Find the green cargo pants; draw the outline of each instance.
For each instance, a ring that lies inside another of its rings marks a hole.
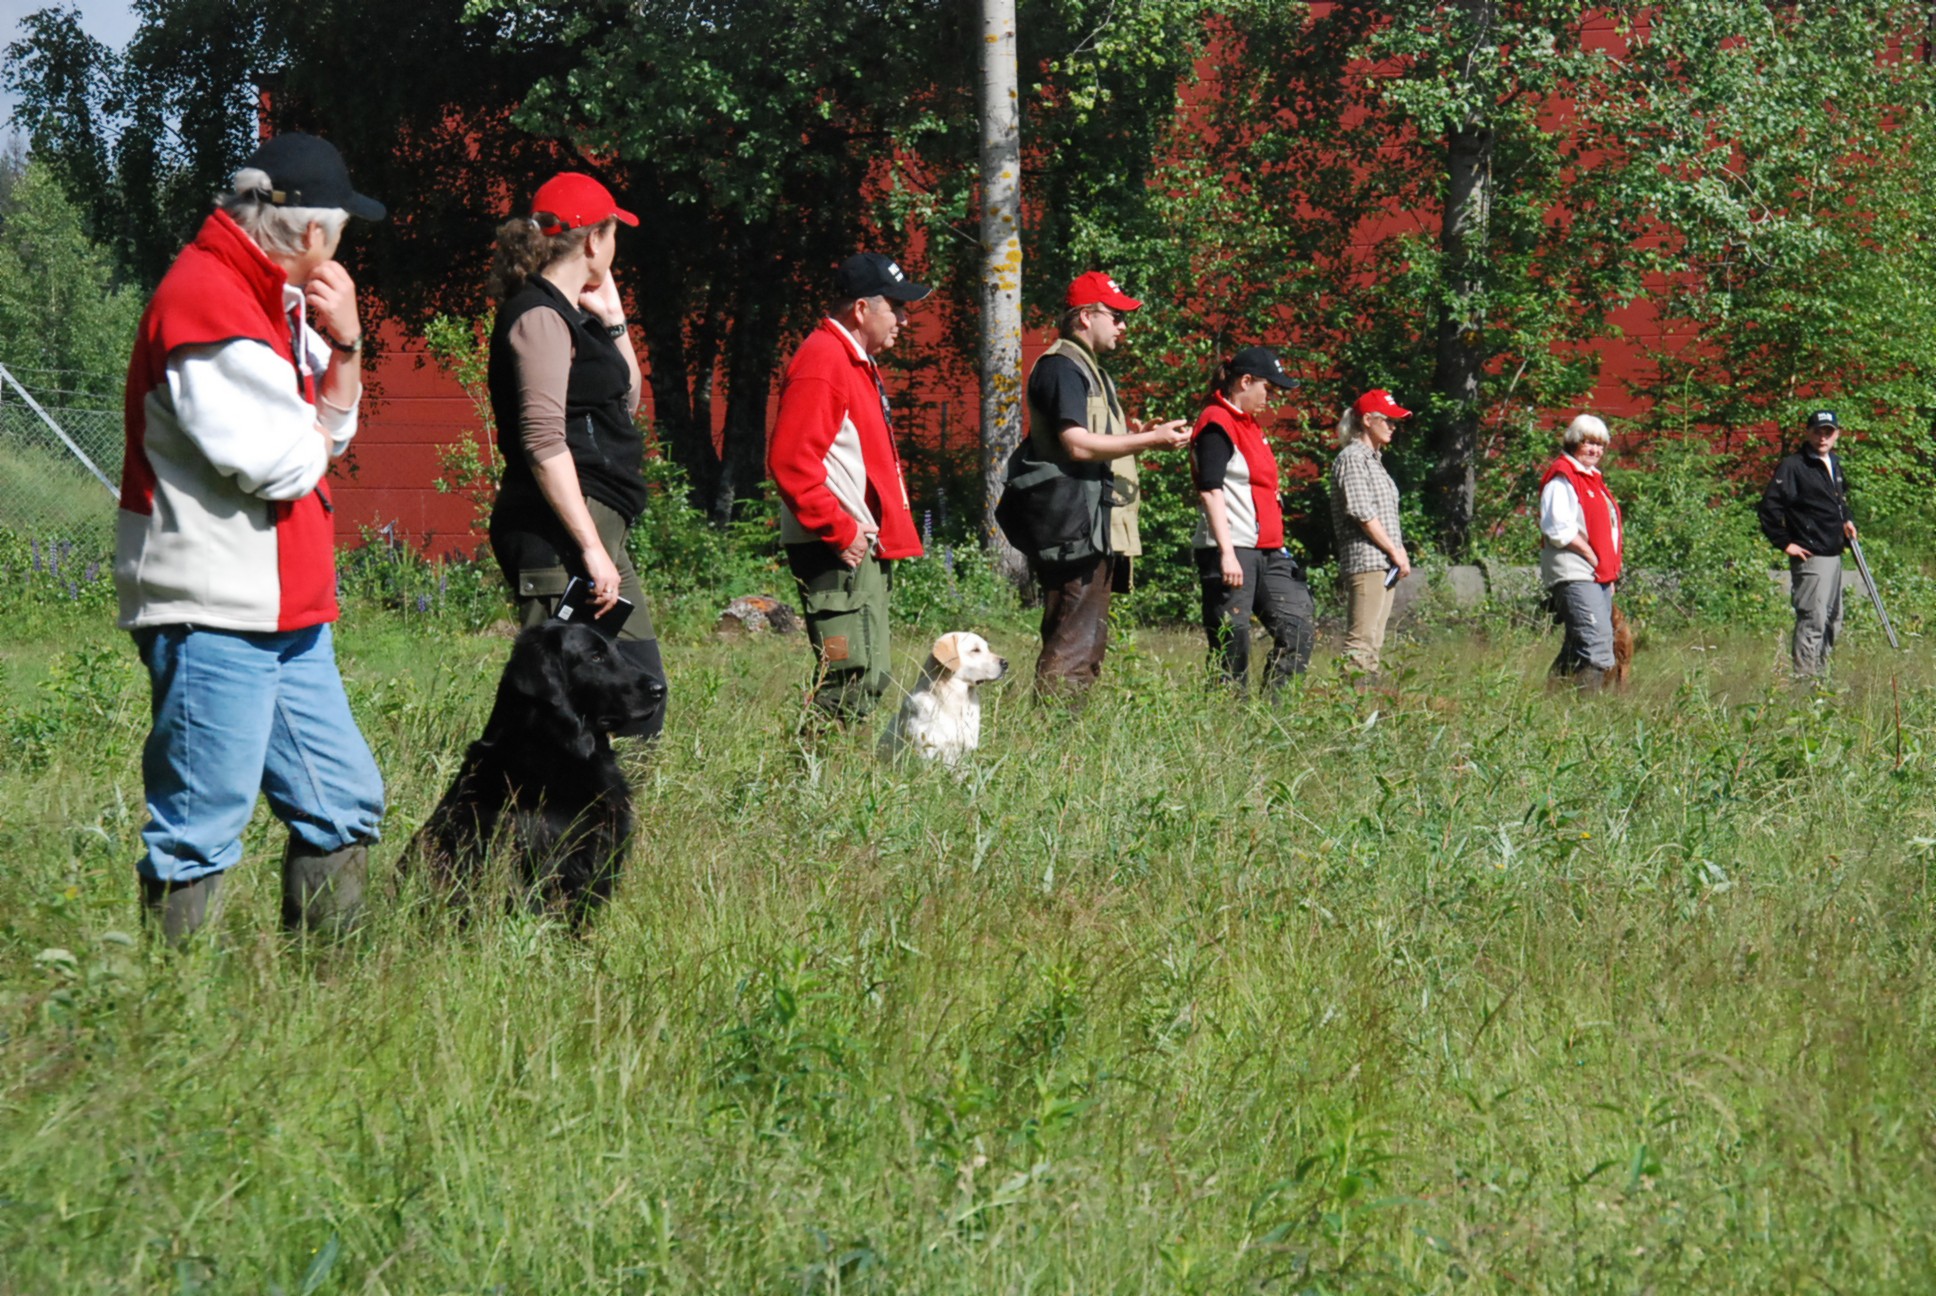
[[[856,721],[870,713],[886,691],[890,680],[889,637],[889,599],[892,582],[892,563],[869,556],[856,569],[847,569],[831,546],[818,542],[786,545],[789,563],[798,585],[811,646],[815,652],[811,704],[833,718]]]
[[[491,533],[492,548],[510,589],[522,629],[545,623],[553,614],[571,578],[587,574],[575,547],[552,514],[545,514],[542,527],[519,528],[514,519],[493,517]],[[623,515],[601,501],[586,497],[585,501],[600,538],[619,574],[619,595],[634,606],[617,637],[617,650],[643,673],[665,684],[666,676],[645,593],[625,546],[627,524]],[[615,732],[622,736],[654,738],[663,728],[665,708],[662,702],[652,713]]]

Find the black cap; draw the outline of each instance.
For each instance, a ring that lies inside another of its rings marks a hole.
[[[900,302],[917,302],[929,295],[932,289],[911,280],[891,258],[877,253],[863,252],[846,259],[836,273],[833,287],[835,298],[842,300],[881,296]]]
[[[1839,424],[1836,413],[1832,410],[1816,410],[1810,414],[1805,422],[1805,429],[1811,431],[1820,428],[1839,429]]]
[[[333,145],[319,137],[297,132],[281,133],[263,142],[243,166],[265,172],[272,181],[268,201],[277,206],[341,209],[358,218],[382,220],[388,214],[385,205],[354,190],[341,155]]]
[[[1268,349],[1257,345],[1239,350],[1228,363],[1228,373],[1233,377],[1247,375],[1263,379],[1280,388],[1289,389],[1301,385],[1299,380],[1284,373],[1278,358]]]

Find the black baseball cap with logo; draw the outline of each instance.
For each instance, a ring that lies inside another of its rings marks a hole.
[[[340,209],[358,217],[374,221],[386,218],[387,208],[380,202],[355,191],[339,151],[326,140],[305,133],[287,132],[265,140],[243,165],[266,173],[272,182],[267,201],[278,206]]]
[[[1233,377],[1246,375],[1266,380],[1276,387],[1288,389],[1300,386],[1300,380],[1286,374],[1274,353],[1263,346],[1251,346],[1238,351],[1229,361],[1228,372]]]
[[[1840,429],[1836,411],[1823,409],[1814,411],[1809,415],[1805,423],[1805,430],[1812,431],[1819,429]]]
[[[891,258],[878,253],[862,252],[847,259],[836,272],[833,287],[835,297],[842,301],[877,296],[904,303],[919,302],[931,293],[931,287],[913,282]]]

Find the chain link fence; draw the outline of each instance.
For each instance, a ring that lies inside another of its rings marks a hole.
[[[122,413],[113,394],[120,390],[120,376],[12,369],[0,362],[0,534],[33,547],[63,546],[90,559],[111,556],[116,512],[116,494],[123,447]]]

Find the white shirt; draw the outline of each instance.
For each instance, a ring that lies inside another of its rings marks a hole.
[[[321,399],[320,386],[331,356],[328,342],[307,325],[303,290],[285,283],[282,294],[294,337],[302,339],[296,358],[302,376],[313,377],[320,393],[313,407],[301,397],[298,374],[266,344],[248,339],[177,348],[167,360],[165,384],[180,434],[195,446],[217,472],[233,478],[243,491],[267,500],[294,500],[313,490],[332,462],[346,451],[356,432],[356,402],[346,411]],[[319,424],[330,434],[327,445],[314,429]]]
[[[1593,580],[1593,568],[1582,556],[1564,547],[1586,531],[1584,512],[1571,482],[1563,475],[1556,474],[1542,489],[1540,500],[1540,529],[1547,542],[1542,548],[1540,565],[1543,582],[1549,585],[1569,580]],[[1569,454],[1563,457],[1585,476],[1601,476],[1600,470],[1588,468]],[[1614,512],[1611,518],[1613,542],[1617,551],[1621,543],[1621,526],[1618,514]]]

